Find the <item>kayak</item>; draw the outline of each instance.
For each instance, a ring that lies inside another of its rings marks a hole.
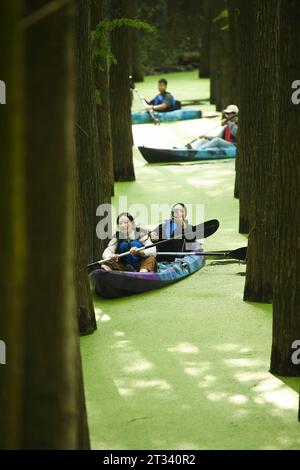
[[[195,109],[181,109],[168,112],[155,112],[155,116],[157,117],[160,122],[171,122],[185,120],[198,119],[202,117],[202,111]],[[153,123],[153,120],[151,116],[148,112],[132,112],[132,124],[138,124]]]
[[[139,150],[144,158],[148,163],[162,163],[185,162],[220,159],[231,158],[236,158],[236,147],[233,146],[229,148],[220,148],[216,147],[204,150],[199,149],[197,150],[182,148],[163,149],[140,146]]]
[[[179,281],[194,273],[204,266],[205,263],[204,256],[198,255],[188,255],[180,259],[175,257],[175,261],[170,263],[158,262],[158,272],[149,272],[145,273],[124,271],[106,271],[98,269],[90,273],[89,276],[94,293],[104,298],[116,298],[146,292],[164,287]]]

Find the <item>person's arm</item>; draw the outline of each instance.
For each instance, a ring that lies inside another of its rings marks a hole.
[[[102,259],[106,259],[112,257],[115,253],[117,248],[118,242],[116,238],[115,237],[111,239],[107,247],[102,254]]]
[[[163,104],[155,105],[153,106],[153,110],[156,111],[166,111],[168,108],[166,104],[167,103],[161,103]]]
[[[159,241],[161,238],[162,240],[162,230],[163,224],[158,225],[155,229],[151,230],[150,235],[150,239],[151,237],[152,242]]]
[[[152,256],[156,256],[156,247],[154,246],[150,248],[146,249],[147,246],[152,245],[153,242],[152,241],[149,235],[147,233],[147,238],[143,243],[145,247],[145,250],[142,251],[143,255],[143,256],[147,257]]]
[[[238,126],[237,122],[233,121],[228,121],[227,125],[229,129],[232,136],[236,139],[237,139],[238,131]]]

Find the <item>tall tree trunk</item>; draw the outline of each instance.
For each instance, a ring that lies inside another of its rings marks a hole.
[[[26,292],[23,367],[26,371],[22,391],[23,419],[21,448],[50,449],[72,449],[89,447],[82,381],[81,369],[78,365],[79,357],[79,343],[77,321],[74,313],[76,308],[73,279],[75,230],[73,217],[74,201],[73,197],[75,156],[74,149],[75,100],[74,13],[71,3],[61,7],[55,14],[50,14],[30,26],[26,32],[25,65],[25,109],[30,119],[26,119],[25,130],[26,156],[26,204],[28,263],[25,282]],[[26,0],[26,14],[30,15],[48,2]],[[48,83],[51,83],[52,96],[50,100]]]
[[[227,106],[233,102],[233,98],[231,84],[231,66],[232,68],[231,58],[229,38],[229,32],[227,28],[223,29],[222,25],[223,21],[222,20],[221,25],[219,21],[221,46],[220,49],[221,57],[220,61],[221,75],[219,86],[219,92],[216,101],[216,109],[220,111],[224,110],[226,106]]]
[[[216,108],[219,112],[222,108],[222,72],[223,74],[222,65],[223,46],[222,41],[222,32],[223,20],[217,19],[219,14],[226,8],[225,0],[215,0],[212,5],[211,10],[212,19],[210,35],[210,100],[212,104],[216,104]]]
[[[211,0],[203,0],[202,12],[201,33],[200,51],[199,74],[199,78],[208,78],[210,75],[210,45],[211,37],[210,37],[212,22],[211,7],[212,3]]]
[[[240,84],[241,80],[240,75],[240,64],[239,66],[240,58],[240,17],[239,0],[227,0],[228,13],[229,35],[229,46],[231,62],[230,73],[230,81],[232,92],[232,102],[240,106]],[[234,198],[239,198],[239,158],[236,158],[235,165],[236,174],[235,172]],[[238,147],[237,149],[237,155],[239,152]]]
[[[230,68],[229,72],[230,74],[230,82],[232,99],[230,100],[234,103],[239,106],[240,102],[239,93],[240,95],[239,85],[240,81],[239,74],[240,69],[239,65],[240,47],[239,16],[240,18],[239,0],[227,0],[228,18],[229,32],[229,46]]]
[[[133,78],[136,82],[144,82],[144,71],[143,66],[141,60],[141,44],[140,37],[142,33],[138,29],[132,28],[130,32],[131,38],[130,42],[131,46],[131,74]],[[138,18],[138,0],[132,0],[129,4],[131,7],[130,18]]]
[[[300,318],[299,314],[300,296],[300,245],[299,241],[300,225],[300,207],[299,203],[300,193],[300,175],[299,168],[300,140],[299,131],[300,121],[299,106],[293,104],[291,99],[292,91],[291,86],[293,81],[299,79],[300,72],[299,57],[300,44],[299,27],[300,3],[296,0],[281,0],[279,14],[280,21],[279,74],[279,114],[278,137],[278,151],[275,155],[275,200],[274,198],[276,228],[274,236],[275,241],[274,258],[274,289],[273,312],[273,336],[271,362],[271,371],[276,374],[293,376],[300,375],[300,367],[291,361],[293,340],[300,340]]]
[[[240,213],[239,220],[239,229],[240,233],[248,233],[250,225],[250,216],[251,210],[250,206],[252,199],[252,188],[250,187],[251,177],[251,172],[253,171],[252,160],[253,148],[257,143],[257,137],[250,132],[253,125],[253,120],[257,118],[255,111],[254,102],[253,98],[258,91],[252,79],[253,69],[253,65],[256,59],[254,53],[252,41],[248,39],[253,36],[255,29],[255,9],[252,3],[240,0],[239,6],[240,12],[240,49],[241,53],[239,58],[240,78],[240,108],[239,127],[238,150],[239,188]]]
[[[250,217],[251,224],[248,244],[246,281],[244,293],[244,300],[263,302],[272,302],[272,268],[274,256],[273,244],[274,230],[273,204],[274,196],[271,182],[275,181],[275,176],[273,168],[273,163],[276,158],[278,133],[277,129],[278,111],[277,107],[278,97],[278,74],[277,59],[278,37],[278,10],[279,0],[270,0],[266,2],[256,1],[255,18],[256,32],[252,36],[252,45],[256,59],[256,64],[252,71],[251,79],[256,89],[256,94],[252,96],[252,103],[253,117],[252,124],[248,131],[248,136],[253,144],[251,151],[251,192],[249,196],[251,212]]]
[[[109,67],[107,57],[101,57],[94,61],[95,81],[97,91],[98,89],[100,102],[97,105],[97,120],[99,140],[98,156],[101,168],[101,177],[103,189],[106,195],[105,199],[108,204],[111,200],[110,196],[114,194],[114,181],[113,166],[112,145],[111,124],[109,86]],[[92,29],[96,28],[97,24],[106,19],[108,14],[108,0],[93,0],[92,7]],[[109,40],[108,33],[104,32],[101,39],[108,51],[109,45]],[[95,43],[93,47],[103,46],[104,45]]]
[[[115,28],[112,34],[111,45],[113,53],[118,63],[112,65],[110,71],[110,88],[112,141],[114,172],[115,181],[131,181],[135,180],[132,149],[133,143],[131,116],[131,97],[129,85],[130,65],[130,33],[128,27]],[[128,17],[130,13],[130,2],[133,0],[111,0],[111,6],[112,18],[117,18]]]
[[[97,122],[96,93],[94,71],[92,62],[91,39],[91,0],[76,0],[77,4],[76,34],[77,38],[77,97],[76,120],[76,142],[77,160],[79,180],[79,192],[81,200],[83,214],[85,218],[84,228],[86,232],[85,236],[87,245],[86,262],[92,261],[97,258],[102,251],[104,247],[103,241],[98,238],[96,232],[97,221],[96,212],[98,206],[103,203],[107,202],[107,195],[102,184],[101,167],[99,152],[99,142]]]
[[[24,306],[24,274],[26,266],[26,259],[25,238],[26,228],[24,214],[24,168],[23,153],[24,149],[22,132],[23,112],[22,82],[23,72],[22,45],[18,27],[21,15],[21,1],[17,0],[1,3],[0,26],[0,78],[5,82],[7,89],[7,104],[0,106],[0,136],[1,146],[0,169],[0,185],[1,189],[0,206],[0,218],[1,222],[0,239],[0,293],[1,303],[0,326],[0,339],[5,342],[8,357],[6,366],[1,364],[0,379],[0,449],[11,449],[20,447],[21,434],[21,397],[23,373],[22,361]]]
[[[75,246],[76,252],[75,278],[76,282],[76,295],[78,320],[81,334],[88,334],[96,330],[96,322],[86,267],[89,261],[99,258],[104,248],[104,243],[96,237],[96,226],[97,222],[96,211],[98,206],[110,199],[110,189],[102,184],[102,180],[106,181],[101,172],[101,159],[99,155],[99,146],[96,107],[96,92],[92,62],[91,39],[91,0],[76,0],[77,9],[76,13],[76,65],[77,73],[76,96],[76,167],[74,171],[74,177],[76,186],[74,196],[76,201],[75,208],[76,238]]]

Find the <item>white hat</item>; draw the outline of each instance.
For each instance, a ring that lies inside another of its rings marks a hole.
[[[233,113],[237,114],[239,113],[239,109],[236,105],[232,104],[228,106],[227,107],[224,111],[224,113]]]

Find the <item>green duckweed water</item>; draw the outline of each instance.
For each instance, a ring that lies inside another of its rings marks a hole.
[[[95,300],[99,330],[92,335],[81,339],[86,396],[92,447],[98,449],[300,449],[300,428],[297,419],[299,382],[295,379],[281,380],[268,373],[271,341],[271,306],[242,302],[245,266],[237,264],[209,264],[186,280],[159,291],[116,300]],[[118,208],[119,196],[127,195],[129,205],[141,203],[150,208],[150,203],[171,203],[181,201],[190,204],[203,204],[205,219],[216,218],[220,219],[220,230],[205,242],[205,250],[235,248],[246,244],[246,238],[238,233],[238,201],[233,198],[234,172],[234,161],[178,165],[147,165],[135,148],[136,182],[117,184],[114,205]],[[163,125],[158,128],[150,124],[134,126],[135,144],[176,145],[187,141],[217,124],[211,120],[196,120]],[[209,82],[205,80],[198,80],[195,72],[168,75],[171,90],[180,98],[208,97]],[[142,92],[150,97],[154,94],[156,77],[147,77],[146,82],[138,85]],[[146,223],[145,217],[139,216],[139,222]],[[134,109],[140,109],[139,103],[135,100]],[[214,109],[206,104],[206,111]]]

